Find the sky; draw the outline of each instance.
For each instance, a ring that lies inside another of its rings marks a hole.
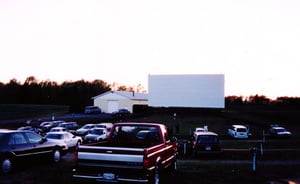
[[[142,85],[146,90],[148,87],[148,75],[165,74],[225,74],[225,96],[236,95],[240,96],[263,95],[272,98],[283,96],[296,97],[300,96],[300,0],[294,0],[153,0],[149,1],[139,0],[0,0],[0,82],[7,83],[13,78],[23,82],[28,76],[35,76],[39,81],[48,80],[59,82],[83,80],[92,81],[98,78],[110,84],[115,83],[127,86],[133,86]]]

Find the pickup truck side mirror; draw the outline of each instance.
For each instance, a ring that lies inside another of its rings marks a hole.
[[[171,143],[176,143],[177,142],[177,138],[174,136],[170,139]]]

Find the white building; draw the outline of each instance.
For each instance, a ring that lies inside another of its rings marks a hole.
[[[136,105],[147,105],[148,103],[148,95],[144,93],[131,92],[125,91],[110,91],[103,93],[92,98],[94,102],[94,106],[97,106],[101,108],[102,112],[109,113],[111,113],[118,110],[119,109],[126,109],[130,111],[132,114],[133,110],[133,106]]]

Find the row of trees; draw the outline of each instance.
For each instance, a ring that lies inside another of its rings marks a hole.
[[[84,106],[90,105],[93,103],[91,97],[98,95],[107,91],[113,90],[128,91],[145,92],[143,86],[139,85],[136,87],[127,87],[123,85],[119,85],[115,83],[109,84],[101,80],[88,81],[82,80],[71,82],[73,81],[66,81],[61,84],[48,80],[39,82],[34,76],[30,76],[23,83],[19,82],[15,79],[11,79],[9,83],[5,84],[0,82],[0,104],[42,104],[65,105],[70,105],[70,112],[78,112],[83,110]],[[227,105],[236,104],[272,104],[276,103],[294,105],[300,105],[300,98],[296,97],[295,98],[287,97],[280,97],[275,100],[271,100],[265,96],[254,95],[246,98],[239,96],[228,96],[225,98],[225,102]]]
[[[300,105],[300,97],[289,97],[285,96],[281,97],[277,97],[277,99],[273,100],[263,95],[254,95],[252,96],[246,97],[246,98],[242,96],[227,96],[225,99],[225,103],[228,104],[235,104],[239,105],[244,104],[265,105],[274,105],[278,104],[283,105]]]
[[[9,83],[5,84],[0,82],[0,104],[42,104],[65,105],[70,105],[70,112],[78,112],[83,110],[84,106],[93,104],[91,97],[101,94],[112,89],[116,90],[127,91],[141,90],[143,89],[141,85],[138,85],[135,90],[133,87],[127,87],[123,85],[113,84],[109,84],[101,80],[88,81],[82,80],[71,82],[73,81],[66,81],[61,84],[48,80],[39,82],[34,76],[29,76],[31,77],[27,77],[23,84],[15,79],[11,79]]]

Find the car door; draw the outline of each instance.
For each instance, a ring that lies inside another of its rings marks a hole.
[[[25,134],[28,141],[28,145],[30,145],[31,149],[31,156],[40,156],[48,154],[52,152],[53,152],[53,146],[46,143],[48,142],[39,135],[31,132],[26,132]]]
[[[75,146],[75,142],[71,135],[71,134],[68,133],[64,133],[63,135],[63,139],[65,143],[69,148]]]
[[[31,155],[31,147],[28,143],[24,133],[20,132],[15,132],[17,133],[12,133],[9,138],[8,144],[8,148],[9,148],[11,153],[17,157],[15,158],[22,159],[23,157],[27,157]]]

